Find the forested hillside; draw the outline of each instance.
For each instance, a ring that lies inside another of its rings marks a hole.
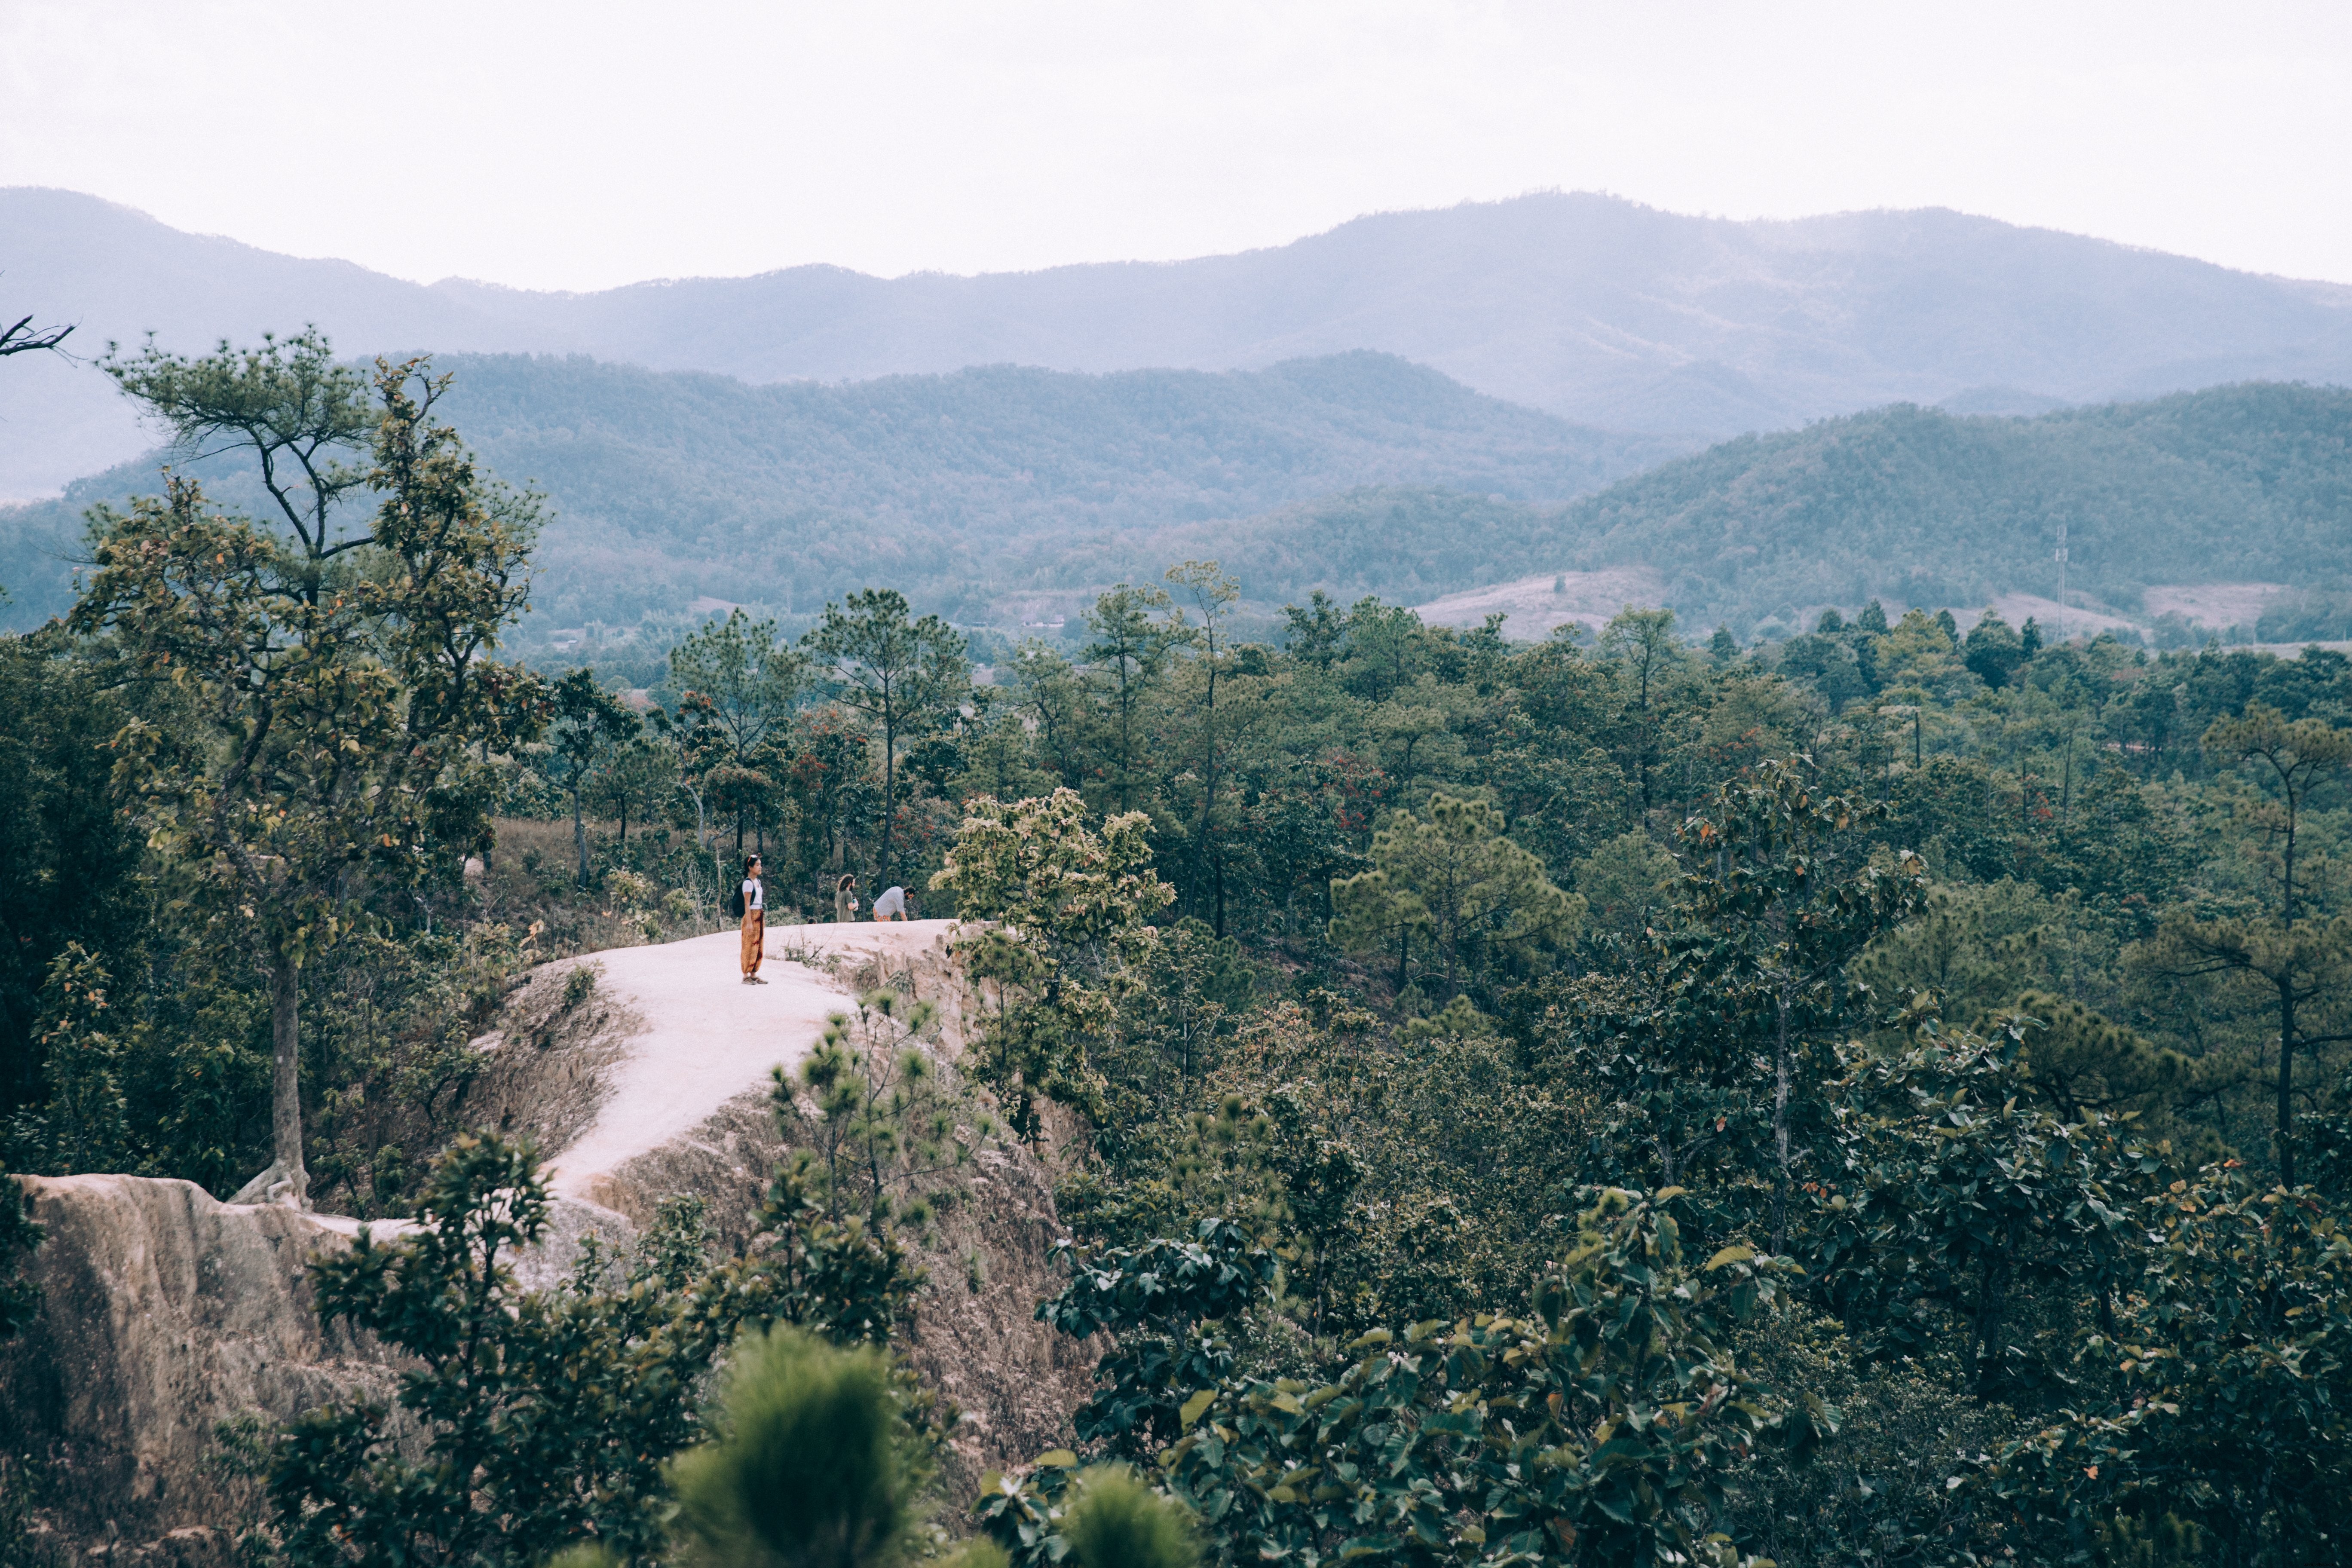
[[[678,611],[703,595],[805,614],[840,592],[886,580],[960,620],[988,622],[1015,614],[1021,595],[1085,587],[1158,567],[1158,534],[1197,520],[1242,518],[1360,485],[1415,484],[1529,503],[1565,501],[1680,448],[1674,441],[1598,432],[1475,394],[1438,374],[1386,355],[1356,353],[1249,373],[1136,372],[1094,377],[1004,366],[856,384],[751,386],[719,376],[654,373],[587,360],[457,355],[436,362],[455,378],[446,405],[502,473],[542,487],[553,506],[537,603],[564,625]],[[1465,586],[1483,579],[1475,520],[1507,510],[1489,503],[1436,502],[1427,547],[1413,534],[1291,553],[1270,582],[1382,591]],[[80,510],[157,484],[148,461],[78,483],[65,500],[0,511],[0,578],[16,596],[16,624],[31,624],[63,606]],[[245,494],[233,453],[191,468],[228,494]]]
[[[1557,524],[1575,564],[1646,563],[1668,578],[1667,602],[1691,621],[1726,620],[1741,635],[1769,616],[1801,630],[1806,608],[1882,597],[1892,603],[1971,606],[2012,591],[2057,596],[2059,527],[2066,526],[2070,590],[2133,614],[2148,584],[2257,580],[2300,585],[2336,584],[2352,573],[2352,391],[2252,383],[2162,399],[2066,411],[2031,419],[1962,416],[1896,405],[1778,436],[1744,438],[1659,468],[1569,507]]]

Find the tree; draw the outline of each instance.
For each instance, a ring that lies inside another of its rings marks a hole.
[[[1670,609],[1641,610],[1628,605],[1603,628],[1600,647],[1603,654],[1617,662],[1633,689],[1630,713],[1635,732],[1633,758],[1644,818],[1654,807],[1653,773],[1657,759],[1657,721],[1654,710],[1663,682],[1685,657],[1674,633],[1674,617]]]
[[[889,883],[896,805],[896,752],[899,740],[952,719],[970,690],[971,674],[964,639],[934,614],[911,621],[907,599],[894,590],[867,589],[850,595],[845,606],[828,604],[820,623],[807,634],[803,642],[824,658],[838,684],[837,700],[881,729],[884,791],[880,849],[876,872],[877,886]]]
[[[1144,700],[1163,674],[1170,655],[1181,639],[1180,630],[1169,617],[1174,603],[1163,589],[1138,589],[1122,583],[1100,596],[1083,615],[1091,636],[1081,655],[1107,689],[1114,742],[1118,808],[1122,813],[1132,810],[1137,720]]]
[[[257,942],[271,983],[273,1050],[273,1161],[239,1195],[307,1203],[300,1096],[299,973],[308,956],[336,939],[366,890],[452,870],[442,847],[488,842],[490,745],[527,739],[537,720],[532,679],[488,657],[524,601],[536,507],[478,474],[457,435],[431,416],[448,378],[427,376],[420,362],[377,365],[373,468],[355,477],[321,457],[352,423],[340,376],[306,352],[290,363],[271,353],[188,363],[151,354],[145,385],[167,418],[209,431],[232,417],[320,477],[308,503],[277,488],[293,540],[268,526],[212,511],[194,483],[173,477],[165,495],[96,514],[93,571],[71,626],[105,637],[127,677],[171,698],[167,713],[133,717],[115,738],[118,779],[147,818],[152,845]],[[337,532],[331,502],[362,483],[382,498],[363,534]]]
[[[908,1311],[919,1282],[897,1242],[862,1219],[831,1223],[812,1194],[804,1161],[776,1171],[744,1255],[712,1266],[700,1200],[666,1202],[630,1258],[611,1256],[591,1237],[574,1274],[551,1289],[521,1289],[511,1264],[543,1237],[550,1202],[534,1151],[486,1134],[464,1133],[436,1160],[412,1231],[388,1242],[362,1228],[355,1247],[311,1264],[322,1321],[345,1321],[403,1353],[398,1416],[373,1399],[339,1400],[295,1418],[272,1445],[269,1481],[278,1555],[293,1568],[435,1568],[471,1563],[529,1568],[571,1543],[594,1542],[629,1568],[667,1562],[667,1461],[707,1434],[698,1389],[737,1335],[790,1324],[833,1346],[866,1347],[857,1364],[872,1364]],[[908,1458],[927,1462],[929,1405],[895,1379],[889,1390],[904,1430],[920,1425]]]
[[[2189,1523],[2214,1552],[2197,1560],[2251,1564],[2320,1564],[2340,1561],[2352,1521],[2352,1434],[2342,1415],[2352,1398],[2352,1261],[2339,1207],[2311,1188],[2265,1187],[2231,1160],[2147,1193],[2129,1207],[2130,1228],[2147,1236],[2143,1269],[2107,1325],[2082,1346],[2083,1386],[2105,1391],[2008,1446],[1986,1480],[2003,1501],[2024,1509],[2060,1542],[2089,1542],[2125,1519],[2143,1531],[2160,1530],[2168,1516]]]
[[[125,393],[168,426],[176,447],[194,455],[243,447],[256,454],[263,485],[296,543],[307,571],[302,588],[311,603],[325,587],[322,569],[329,561],[375,542],[372,531],[342,531],[337,501],[369,480],[367,472],[346,462],[381,426],[381,414],[370,402],[368,380],[358,371],[336,361],[328,340],[313,327],[283,342],[267,333],[259,349],[236,351],[224,340],[215,354],[194,360],[163,352],[152,342],[135,358],[123,358],[111,342],[102,367]]]
[[[1223,856],[1215,837],[1225,743],[1218,701],[1218,685],[1231,658],[1229,621],[1240,587],[1215,562],[1188,561],[1167,571],[1166,578],[1190,604],[1198,622],[1183,621],[1182,635],[1201,653],[1197,665],[1201,688],[1198,761],[1193,769],[1198,778],[1199,805],[1192,845],[1193,910],[1198,910],[1200,883],[1208,882],[1212,892],[1212,926],[1219,936],[1224,935],[1226,909]]]
[[[1054,1099],[1099,1121],[1104,1110],[1098,1073],[1090,1059],[1090,1045],[1113,1026],[1118,994],[1129,984],[1152,933],[1146,921],[1174,900],[1173,892],[1152,873],[1147,816],[1139,812],[1112,816],[1092,828],[1081,796],[1064,787],[1046,798],[1004,803],[984,796],[968,804],[965,820],[931,887],[951,895],[960,919],[992,922],[968,931],[958,942],[978,997],[982,1034],[972,1072],[1006,1100],[1008,1121],[1020,1137],[1034,1143],[1043,1133],[1040,1100]]]
[[[617,747],[609,760],[591,780],[591,794],[595,802],[617,818],[621,841],[625,847],[632,813],[649,824],[656,810],[667,801],[677,782],[677,756],[658,731],[648,736],[640,730]]]
[[[1344,949],[1365,952],[1394,932],[1402,949],[1413,929],[1427,929],[1444,958],[1443,981],[1448,998],[1486,956],[1565,936],[1583,916],[1584,901],[1551,884],[1539,859],[1505,836],[1502,814],[1490,805],[1440,794],[1432,795],[1425,818],[1402,814],[1374,836],[1371,870],[1332,882],[1332,939]],[[1400,989],[1406,984],[1400,956]]]
[[[862,1213],[878,1226],[892,1215],[897,1199],[962,1167],[995,1131],[989,1118],[971,1104],[956,1075],[919,1038],[934,1015],[929,1004],[908,1001],[885,989],[859,997],[855,1014],[835,1013],[795,1078],[778,1067],[773,1099],[779,1121],[812,1156],[808,1171],[812,1187],[834,1222]],[[903,1211],[911,1224],[926,1223],[929,1210],[919,1195]],[[960,1123],[970,1130],[970,1141],[958,1136]]]
[[[588,845],[583,814],[583,800],[594,780],[622,749],[638,735],[642,722],[619,697],[596,686],[593,669],[574,669],[553,685],[547,736],[551,780],[566,792],[572,802],[579,886],[585,889],[591,883]]]
[[[1073,1336],[1112,1331],[1079,1431],[1109,1453],[1151,1458],[1170,1496],[1202,1521],[1217,1555],[1228,1562],[1559,1562],[1580,1565],[1738,1563],[1737,1548],[1717,1530],[1725,1476],[1765,1442],[1800,1458],[1835,1426],[1818,1401],[1799,1400],[1776,1418],[1725,1347],[1730,1329],[1778,1298],[1784,1265],[1733,1246],[1696,1265],[1685,1254],[1678,1191],[1650,1195],[1610,1188],[1579,1218],[1567,1258],[1543,1269],[1525,1316],[1491,1313],[1367,1332],[1302,1380],[1254,1376],[1237,1368],[1229,1328],[1279,1282],[1271,1255],[1230,1221],[1204,1220],[1192,1241],[1113,1250],[1086,1264],[1039,1316]],[[1055,1526],[1079,1458],[1065,1449],[982,1496],[980,1523],[1025,1568],[1058,1562],[1072,1544]]]
[[[1872,939],[1917,911],[1926,898],[1926,868],[1907,851],[1884,865],[1860,859],[1867,846],[1854,830],[1875,808],[1841,796],[1818,796],[1805,777],[1807,758],[1767,763],[1721,788],[1710,816],[1691,818],[1683,830],[1685,863],[1693,867],[1685,917],[1664,947],[1665,1035],[1686,1042],[1698,1057],[1757,1053],[1770,1065],[1771,1250],[1784,1251],[1795,1163],[1791,1107],[1803,1078],[1826,1071],[1832,1033],[1841,1027],[1850,1002],[1843,968]]]
[[[2343,994],[2352,984],[2352,915],[2319,921],[2300,913],[2297,858],[2302,817],[2314,788],[2352,762],[2352,731],[2338,730],[2317,719],[2289,720],[2278,709],[2250,701],[2241,718],[2217,721],[2204,735],[2205,751],[2216,761],[2254,766],[2273,795],[2258,823],[2276,847],[2278,912],[2273,920],[2200,920],[2182,910],[2167,915],[2152,956],[2158,966],[2178,975],[2242,974],[2268,987],[2273,999],[2278,1045],[2274,1108],[2278,1166],[2284,1185],[2295,1181],[2294,1062],[2297,1051],[2352,1038],[2352,1032],[2309,1033],[2300,1014],[2316,1001]]]
[[[688,1546],[687,1560],[719,1568],[883,1568],[913,1558],[920,1516],[916,1503],[929,1469],[923,1442],[900,1408],[889,1358],[875,1347],[843,1348],[796,1330],[782,1329],[745,1334],[736,1344],[725,1376],[717,1438],[679,1455],[670,1470],[678,1499],[677,1533]]]
[[[1962,645],[1964,665],[1989,687],[1996,690],[2007,686],[2030,656],[2020,635],[1994,610],[1988,608],[1966,637]],[[2035,627],[2035,644],[2039,647],[2039,628]]]
[[[752,621],[739,606],[723,621],[708,622],[669,652],[670,684],[687,697],[709,756],[699,773],[708,780],[715,764],[732,769],[733,778],[711,781],[737,803],[736,848],[742,849],[743,811],[773,784],[764,769],[806,687],[809,674],[806,658],[778,636],[773,619]]]

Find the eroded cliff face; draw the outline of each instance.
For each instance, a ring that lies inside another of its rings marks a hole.
[[[320,1324],[306,1265],[357,1233],[356,1221],[218,1203],[193,1184],[115,1175],[26,1179],[46,1239],[28,1265],[45,1298],[40,1316],[18,1341],[0,1345],[0,1436],[46,1467],[42,1516],[62,1551],[144,1561],[155,1568],[203,1568],[226,1551],[226,1533],[254,1518],[256,1487],[226,1463],[218,1426],[250,1417],[272,1424],[352,1394],[388,1401],[396,1390],[397,1362],[371,1338]],[[1025,1459],[1067,1440],[1067,1418],[1088,1387],[1093,1356],[1033,1320],[1035,1302],[1059,1287],[1047,1256],[1058,1230],[1047,1173],[1019,1150],[987,1150],[947,1193],[928,1235],[903,1238],[928,1278],[907,1350],[922,1374],[963,1413],[942,1467],[951,1497],[969,1497],[983,1469]],[[543,1246],[517,1262],[523,1282],[541,1287],[571,1270],[587,1234],[625,1247],[674,1194],[705,1197],[719,1248],[745,1243],[773,1167],[787,1155],[762,1074],[692,1122],[618,1160],[560,1177]],[[603,1119],[629,1112],[608,1084],[663,1005],[657,987],[629,988],[627,966],[611,954],[618,978],[568,1017],[553,1006],[572,963],[553,964],[512,997],[466,1120],[537,1135],[557,1162]],[[820,935],[793,973],[824,985],[845,1011],[856,994],[885,986],[940,1008],[942,1047],[961,1047],[961,994],[943,933],[910,931],[887,943],[827,952]]]
[[[31,1456],[42,1468],[43,1521],[71,1549],[163,1542],[176,1529],[229,1524],[240,1514],[251,1488],[226,1466],[217,1424],[251,1415],[278,1421],[346,1394],[388,1399],[397,1378],[389,1355],[370,1339],[320,1325],[305,1265],[323,1250],[349,1245],[334,1225],[278,1206],[227,1206],[188,1182],[95,1174],[22,1180],[46,1237],[26,1269],[42,1289],[42,1311],[20,1337],[0,1346],[1,1415],[13,1454]],[[215,1543],[197,1536],[157,1548],[168,1559],[199,1560]]]

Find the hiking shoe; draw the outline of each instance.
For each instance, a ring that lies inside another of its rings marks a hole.
[[[745,984],[763,985],[769,983],[764,978],[755,975],[745,976]]]

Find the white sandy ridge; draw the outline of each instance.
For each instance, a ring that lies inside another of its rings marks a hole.
[[[688,1135],[737,1095],[765,1087],[774,1068],[796,1068],[821,1037],[830,1015],[848,1010],[852,1002],[838,982],[821,971],[771,956],[761,969],[765,986],[741,984],[739,933],[730,931],[667,943],[603,951],[587,959],[601,968],[599,989],[644,1022],[606,1073],[609,1091],[592,1127],[549,1163],[550,1189],[558,1195],[593,1202],[599,1184],[632,1159]],[[829,924],[770,928],[766,949],[772,955],[784,946],[838,955],[853,965],[877,954],[909,959],[940,940],[954,921],[936,920],[906,922]]]

